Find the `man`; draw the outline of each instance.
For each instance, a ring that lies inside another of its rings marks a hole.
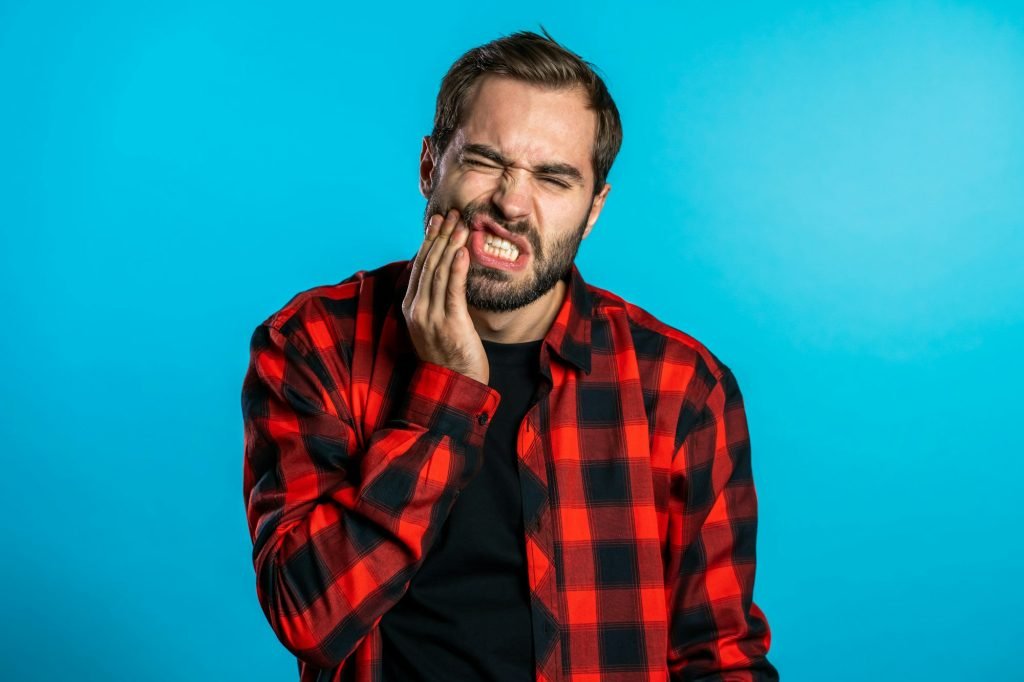
[[[581,241],[592,231],[611,188],[605,180],[622,140],[618,112],[603,83],[589,65],[545,35],[520,32],[467,52],[442,80],[433,133],[423,140],[419,184],[426,199],[425,234],[416,256],[300,293],[255,329],[243,392],[245,435],[244,489],[260,603],[277,637],[298,659],[301,680],[778,680],[766,657],[771,634],[764,614],[753,601],[757,512],[743,401],[733,373],[702,344],[613,294],[585,283],[573,261]]]

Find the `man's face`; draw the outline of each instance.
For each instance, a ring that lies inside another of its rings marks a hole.
[[[581,242],[595,223],[611,185],[607,185],[593,198],[594,175],[590,164],[596,125],[595,112],[588,110],[582,89],[547,90],[506,77],[485,76],[470,94],[464,124],[457,130],[439,162],[433,158],[426,139],[421,164],[421,190],[428,199],[423,226],[432,215],[456,208],[471,231],[467,246],[470,256],[466,290],[467,304],[482,310],[504,312],[518,309],[540,298],[570,271]],[[499,251],[485,243],[499,232],[521,247],[514,263],[508,259],[509,250]]]

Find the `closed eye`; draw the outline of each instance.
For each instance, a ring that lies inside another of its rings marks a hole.
[[[563,182],[551,177],[543,177],[542,179],[544,181],[562,188],[567,188],[571,187],[567,183]]]
[[[572,186],[567,183],[550,176],[542,176],[541,180],[549,184],[556,186],[560,188],[567,189]],[[498,166],[473,159],[463,159],[464,164],[493,169],[498,169]]]

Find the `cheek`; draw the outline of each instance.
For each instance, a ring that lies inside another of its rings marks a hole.
[[[560,233],[568,234],[577,230],[580,224],[589,217],[589,203],[585,202],[570,201],[560,198],[553,198],[543,203],[546,221]]]
[[[438,188],[440,194],[457,204],[463,204],[469,200],[474,199],[483,193],[493,190],[493,184],[488,178],[472,173],[450,172],[444,176]]]
[[[484,192],[493,192],[500,182],[500,175],[476,171],[468,171],[458,175],[455,183],[463,193],[475,195]]]

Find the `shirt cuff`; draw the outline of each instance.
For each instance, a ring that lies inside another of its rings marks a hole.
[[[408,392],[394,414],[396,418],[420,425],[432,431],[446,434],[470,446],[479,448],[483,446],[487,428],[495,413],[500,400],[500,393],[495,389],[466,375],[441,365],[427,361],[420,361],[413,373],[409,383]]]

